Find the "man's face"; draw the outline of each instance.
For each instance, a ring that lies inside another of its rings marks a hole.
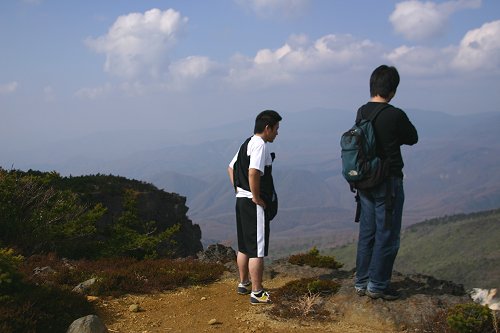
[[[279,122],[273,127],[266,126],[266,137],[268,142],[274,142],[275,139],[278,134],[279,124]]]

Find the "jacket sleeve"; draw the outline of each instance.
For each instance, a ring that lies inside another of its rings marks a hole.
[[[405,112],[402,111],[397,127],[399,142],[400,145],[415,145],[418,141],[418,134],[416,129],[407,116]]]

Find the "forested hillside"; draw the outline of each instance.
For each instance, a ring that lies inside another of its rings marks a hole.
[[[422,273],[463,284],[468,288],[478,287],[483,288],[499,288],[500,282],[500,209],[483,212],[450,216],[430,220],[410,226],[403,231],[400,251],[396,260],[395,269],[405,273]],[[355,267],[355,242],[342,247],[328,250],[348,267]]]

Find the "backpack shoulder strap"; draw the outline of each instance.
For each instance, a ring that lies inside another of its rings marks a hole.
[[[376,109],[367,119],[368,120],[371,122],[375,122],[374,121],[381,112],[385,109],[391,106],[392,105],[385,103],[387,104],[383,104]]]
[[[390,104],[381,104],[380,106],[376,106],[378,107],[371,113],[370,117],[364,117],[362,110],[362,108],[358,109],[356,117],[356,124],[358,124],[363,120],[367,120],[371,122],[373,122],[380,113],[385,109],[391,106]]]
[[[247,147],[252,137],[250,137],[241,145],[238,154],[237,158],[233,167],[233,184],[235,188],[240,187],[247,190],[249,189],[248,171],[249,161],[249,157],[247,154]]]

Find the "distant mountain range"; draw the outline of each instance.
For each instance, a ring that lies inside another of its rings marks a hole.
[[[404,273],[421,273],[431,275],[440,279],[451,280],[458,283],[464,284],[466,288],[500,288],[500,209],[476,213],[455,215],[430,220],[410,226],[402,233],[401,248],[395,263],[395,269]],[[345,264],[345,268],[353,268],[355,264],[356,243],[352,243],[341,247],[323,251],[334,255],[337,259]]]
[[[81,139],[30,150],[0,152],[0,164],[7,168],[14,164],[16,168],[27,169],[57,170],[64,174],[110,173],[148,181],[165,190],[187,196],[187,204],[190,208],[189,217],[201,226],[205,245],[214,241],[235,242],[234,197],[226,172],[227,165],[244,139],[252,134],[253,116],[246,121],[185,133],[158,132],[102,133],[95,137]],[[330,245],[341,244],[351,240],[358,225],[353,223],[354,199],[340,173],[340,134],[352,126],[356,110],[347,111],[323,109],[311,109],[296,113],[282,113],[284,117],[277,141],[271,145],[277,156],[274,169],[277,189],[280,200],[280,211],[272,226],[273,244],[280,248],[290,244],[291,237],[295,244],[309,244],[311,240],[321,239]],[[497,128],[500,121],[500,113],[454,116],[443,113],[418,110],[407,110],[408,115],[419,131],[420,141],[416,146],[403,149],[406,166],[404,170],[406,198],[404,224],[408,225],[433,217],[495,208],[500,206],[500,133]]]

